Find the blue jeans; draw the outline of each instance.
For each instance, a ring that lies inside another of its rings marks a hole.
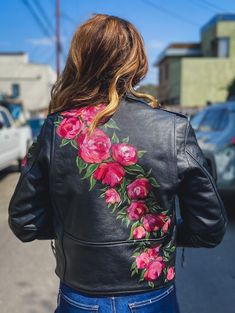
[[[85,295],[60,282],[60,286],[57,301],[57,310],[53,313],[141,313],[179,313],[179,309],[175,291],[175,283],[167,287],[156,290],[149,291],[141,293],[136,293],[131,295],[101,296]]]

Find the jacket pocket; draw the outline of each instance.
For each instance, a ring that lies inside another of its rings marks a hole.
[[[61,312],[74,313],[88,313],[88,312],[92,313],[99,312],[99,305],[97,304],[89,304],[87,299],[84,300],[80,299],[84,296],[79,297],[81,296],[78,294],[75,295],[76,299],[72,299],[71,297],[65,294],[60,290],[59,292],[60,296],[60,300],[59,307],[61,311]]]
[[[168,297],[174,290],[175,286],[173,283],[171,286],[166,288],[155,290],[155,292],[150,292],[149,297],[146,297],[146,299],[129,303],[128,304],[129,310],[133,313],[137,313],[141,312],[150,313],[158,312],[161,313],[166,312],[166,304],[164,309],[164,302],[166,303],[167,302],[168,304],[169,312],[175,312],[172,307],[172,301],[169,301]],[[174,297],[174,293],[170,296]],[[169,305],[170,307],[171,305],[171,311],[170,309]]]

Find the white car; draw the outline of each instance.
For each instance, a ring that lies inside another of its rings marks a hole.
[[[24,125],[17,127],[14,123],[12,118],[8,110],[0,105],[0,170],[1,170],[11,165],[13,161],[18,161],[18,162],[20,168],[21,161],[24,157],[28,149],[32,142],[32,133],[31,129],[28,125]]]

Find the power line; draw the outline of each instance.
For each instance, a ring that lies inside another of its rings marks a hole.
[[[160,11],[175,18],[176,19],[181,20],[179,21],[184,22],[193,26],[197,26],[195,27],[201,26],[195,22],[188,19],[178,14],[163,7],[158,5],[159,4],[152,3],[151,1],[147,0],[140,0],[143,2],[151,6],[159,11]]]
[[[219,6],[218,6],[211,2],[207,0],[197,0],[205,4],[210,7],[216,9],[214,10],[223,11],[228,11],[223,8]]]
[[[77,25],[78,21],[77,21],[73,18],[68,15],[67,13],[63,12],[61,12],[61,17],[73,24],[74,27],[74,24]]]
[[[34,0],[34,3],[37,8],[41,14],[41,15],[44,19],[44,20],[46,23],[49,29],[50,28],[54,34],[55,31],[54,28],[51,23],[51,22],[48,17],[45,11],[42,6],[38,0]]]
[[[218,10],[207,6],[206,4],[198,2],[197,0],[191,0],[192,3],[198,7],[204,9],[208,11],[209,9],[209,11],[218,12]]]
[[[50,33],[43,23],[35,10],[27,0],[22,0],[22,1],[27,8],[30,12],[33,17],[39,26],[46,36],[51,37],[51,34]]]

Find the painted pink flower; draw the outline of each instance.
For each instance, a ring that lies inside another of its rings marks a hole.
[[[67,117],[78,117],[78,116],[80,112],[81,108],[75,108],[73,109],[69,109],[60,113],[60,115]]]
[[[142,202],[135,201],[130,204],[130,205],[127,209],[129,219],[132,220],[138,220],[148,211],[148,207]]]
[[[166,233],[167,232],[169,228],[171,223],[171,219],[169,217],[168,219],[165,223],[162,228],[163,233]]]
[[[167,280],[172,280],[174,278],[175,274],[174,268],[172,267],[170,267],[167,272]]]
[[[160,229],[164,224],[164,223],[161,218],[160,218],[158,214],[149,213],[144,216],[143,223],[145,230],[149,232],[152,231],[156,231]]]
[[[123,179],[125,175],[125,172],[122,166],[115,162],[109,162],[105,163],[101,163],[98,167],[94,172],[94,177],[97,181],[98,180],[102,181],[103,184],[106,184],[112,187],[114,187],[122,183]]]
[[[144,278],[148,281],[153,281],[157,279],[161,274],[164,267],[164,265],[162,257],[158,257],[152,261],[149,265],[147,270],[144,275]]]
[[[63,119],[57,128],[57,133],[60,137],[68,139],[73,139],[81,130],[83,126],[81,122],[75,117],[69,117]]]
[[[153,257],[153,258],[157,256],[158,256],[159,251],[161,246],[161,244],[158,244],[154,247],[148,248],[147,252],[149,256],[149,257]]]
[[[146,234],[146,232],[143,226],[139,226],[135,228],[133,232],[133,237],[136,239],[140,239],[145,238]]]
[[[81,134],[77,139],[78,147],[79,151],[78,153],[81,158],[87,163],[99,163],[108,158],[109,158],[110,154],[111,141],[109,137],[103,131],[99,129],[95,129],[93,133],[90,135],[87,131]]]
[[[106,105],[102,103],[94,106],[88,106],[80,109],[80,110],[79,114],[83,121],[84,121],[89,125],[94,119],[97,114],[98,113],[103,110],[106,106]]]
[[[143,252],[138,256],[136,258],[136,265],[138,269],[140,269],[147,268],[150,261],[149,254],[145,252]]]
[[[135,179],[132,183],[127,186],[127,193],[129,198],[132,199],[142,199],[146,198],[148,194],[151,189],[151,184],[150,184],[148,179],[146,178],[137,178],[139,179]]]
[[[21,161],[21,166],[24,167],[26,166],[27,162],[27,157],[25,156]]]
[[[113,203],[111,204],[119,203],[121,200],[119,193],[113,188],[108,189],[105,193],[105,199],[106,203]]]
[[[85,121],[89,124],[94,118],[99,111],[103,110],[106,106],[105,104],[101,103],[100,104],[92,106],[88,106],[77,108],[72,109],[62,112],[61,115],[68,117],[76,117],[80,116],[81,117],[83,121]]]
[[[135,147],[127,143],[118,143],[112,145],[112,156],[114,160],[118,162],[122,165],[127,166],[136,164],[138,159],[137,151]]]

